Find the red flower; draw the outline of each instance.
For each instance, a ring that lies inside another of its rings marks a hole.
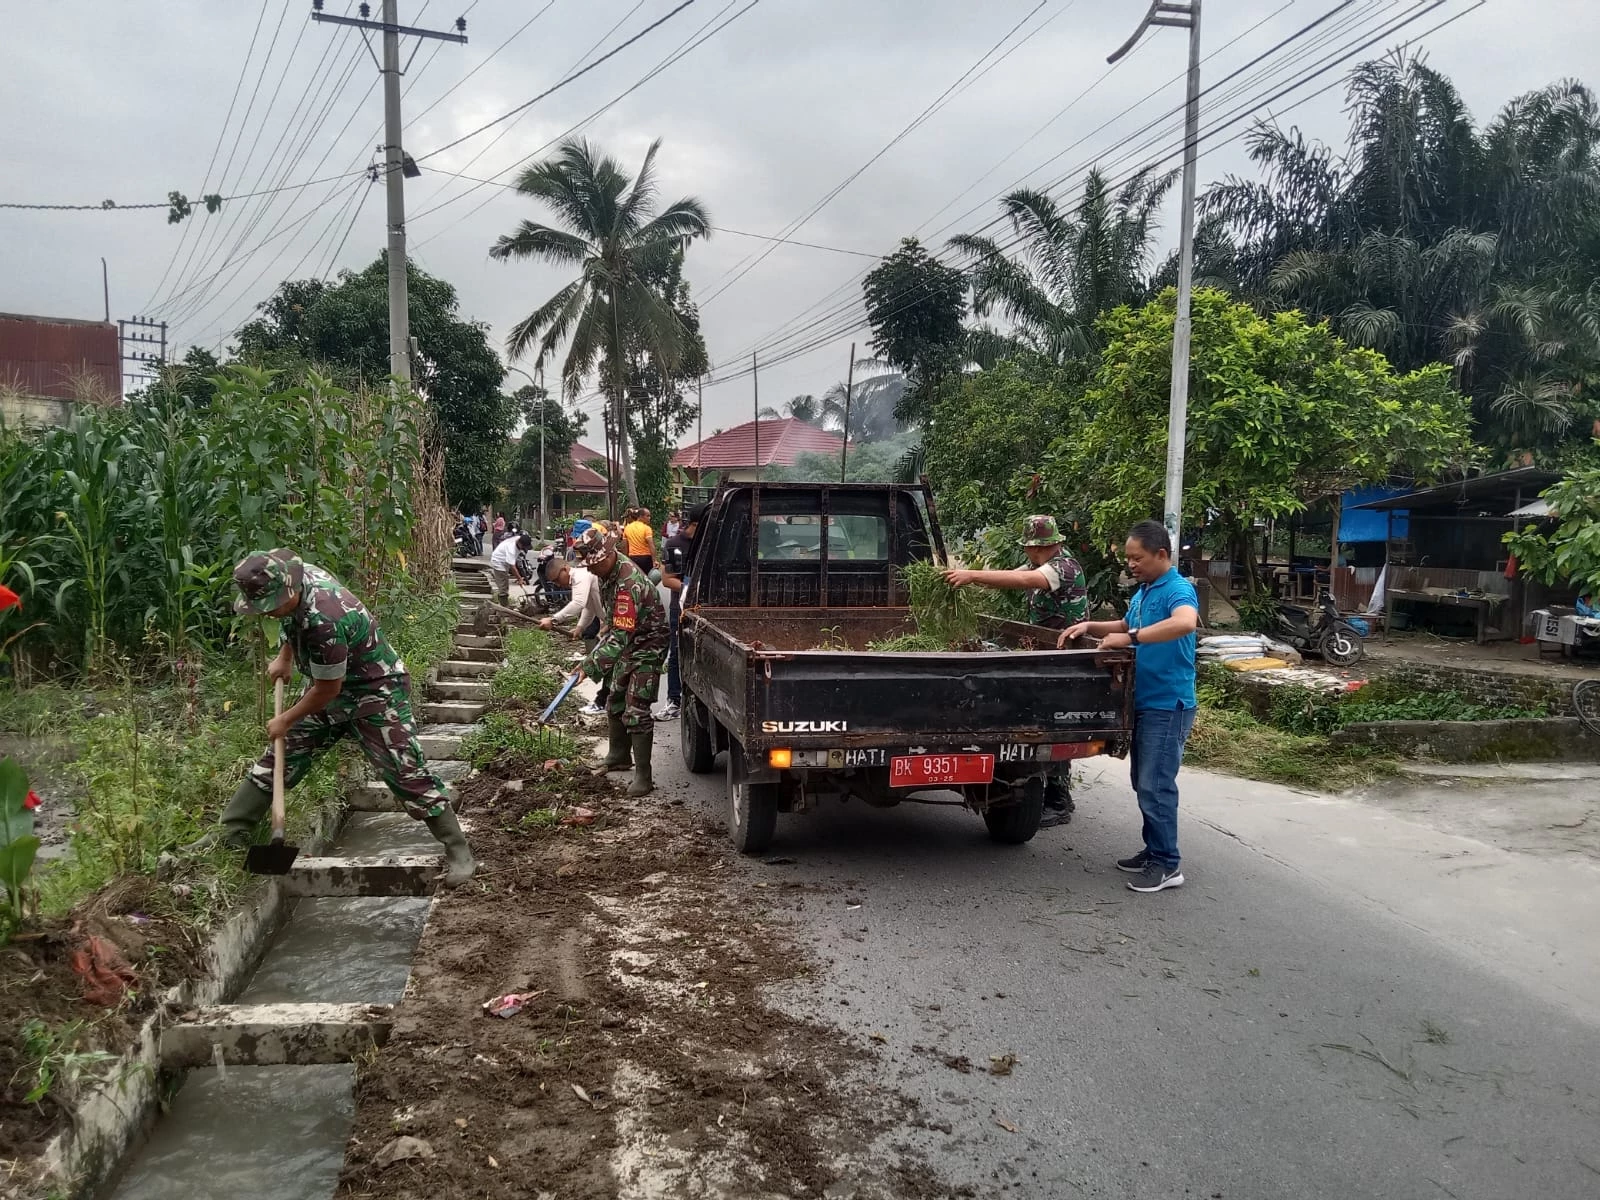
[[[0,611],[13,607],[21,607],[20,597],[13,591],[7,587],[0,585]]]
[[[38,808],[41,803],[41,799],[35,791],[29,790],[25,799],[24,804],[25,810],[32,810]]]

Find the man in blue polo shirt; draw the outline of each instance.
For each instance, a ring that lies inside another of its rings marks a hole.
[[[1173,566],[1171,538],[1161,523],[1145,520],[1132,528],[1124,548],[1128,571],[1140,584],[1130,601],[1126,617],[1118,621],[1082,622],[1064,631],[1057,644],[1062,647],[1083,634],[1099,637],[1104,648],[1135,647],[1135,724],[1129,768],[1143,818],[1144,850],[1115,864],[1120,870],[1139,876],[1126,886],[1142,893],[1183,886],[1176,824],[1179,796],[1176,779],[1185,743],[1195,721],[1196,631],[1200,619],[1196,589]]]

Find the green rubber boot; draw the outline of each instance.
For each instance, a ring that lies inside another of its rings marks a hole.
[[[608,720],[608,732],[609,740],[608,753],[602,764],[606,770],[621,770],[631,768],[634,763],[627,729],[620,718],[612,716]]]
[[[635,731],[631,737],[634,773],[626,794],[634,798],[643,797],[653,791],[652,763],[653,743],[653,728],[641,731]]]
[[[235,850],[246,849],[252,844],[255,828],[270,807],[272,795],[247,776],[223,809],[218,826],[200,838],[181,847],[181,852],[187,855],[204,853],[219,845]]]
[[[440,815],[426,819],[427,828],[445,849],[445,870],[441,881],[446,888],[456,888],[467,882],[475,874],[476,864],[455,812],[447,807]]]

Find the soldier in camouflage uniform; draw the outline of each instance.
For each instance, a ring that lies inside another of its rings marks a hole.
[[[975,584],[1004,589],[1027,590],[1030,623],[1046,628],[1063,630],[1086,619],[1088,606],[1087,579],[1079,563],[1065,551],[1056,519],[1049,515],[1034,515],[1024,520],[1021,544],[1030,566],[1011,570],[948,570],[945,578],[954,587]],[[1046,825],[1068,821],[1072,807],[1069,783],[1063,767],[1061,774],[1052,774],[1046,789]]]
[[[640,798],[653,790],[652,765],[654,719],[651,712],[670,641],[668,613],[651,578],[618,552],[619,537],[592,526],[574,544],[574,555],[600,581],[601,603],[609,615],[609,627],[581,664],[582,673],[597,681],[610,675],[610,691],[607,705],[609,748],[604,764],[607,769],[634,768],[627,795]]]
[[[276,617],[281,621],[279,654],[268,666],[269,678],[289,680],[296,666],[311,683],[301,699],[268,723],[269,749],[252,768],[222,815],[222,842],[234,846],[248,845],[255,825],[270,804],[275,740],[285,739],[285,786],[294,787],[318,758],[346,735],[354,736],[367,759],[410,816],[424,822],[446,851],[445,886],[456,887],[470,878],[476,866],[442,780],[429,769],[417,738],[407,669],[360,600],[331,575],[284,549],[247,556],[233,572],[240,594],[234,606],[238,614]]]

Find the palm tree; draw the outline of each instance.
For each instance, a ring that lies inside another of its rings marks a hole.
[[[652,143],[636,176],[631,180],[615,160],[580,138],[563,141],[553,158],[531,166],[516,179],[515,190],[547,204],[564,229],[524,220],[512,234],[501,236],[489,250],[493,259],[533,259],[579,271],[579,275],[511,329],[506,346],[513,360],[532,349],[539,363],[568,343],[561,376],[568,398],[576,399],[589,375],[604,361],[611,394],[612,421],[620,433],[620,456],[629,504],[638,504],[628,429],[626,389],[628,346],[640,346],[668,372],[675,368],[689,339],[671,298],[663,295],[656,281],[672,276],[672,261],[693,239],[709,236],[710,217],[700,200],[684,197],[658,211],[654,163],[661,141]]]
[[[793,419],[818,428],[836,427],[836,413],[826,398],[820,400],[811,394],[802,394],[785,403],[781,411],[773,406],[765,406],[758,411],[758,418],[764,420]]]
[[[1148,171],[1137,174],[1116,192],[1097,168],[1088,174],[1081,203],[1065,211],[1048,192],[1024,188],[1008,194],[1000,206],[1023,250],[1023,262],[1014,260],[997,240],[981,234],[958,234],[949,244],[970,259],[974,313],[983,318],[997,313],[1011,325],[1013,343],[1057,361],[1094,354],[1100,347],[1093,323],[1101,313],[1119,304],[1142,301],[1149,291],[1148,274],[1158,208],[1173,183],[1174,175],[1152,176]],[[997,331],[986,328],[972,346],[977,354],[992,355]]]

